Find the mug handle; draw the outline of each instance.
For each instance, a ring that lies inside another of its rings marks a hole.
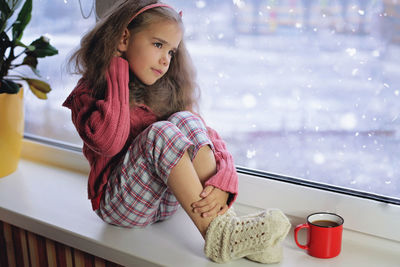
[[[297,225],[295,229],[294,234],[295,241],[297,245],[299,248],[307,250],[308,249],[308,245],[303,245],[298,242],[298,233],[301,229],[306,228],[309,230],[309,225],[307,224],[300,224],[302,225]]]

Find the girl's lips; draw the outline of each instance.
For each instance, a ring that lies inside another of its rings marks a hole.
[[[157,75],[162,75],[163,72],[160,70],[152,68],[152,71]]]

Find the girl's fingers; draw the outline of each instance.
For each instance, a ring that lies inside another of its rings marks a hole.
[[[213,201],[214,200],[209,198],[205,198],[200,200],[196,202],[195,201],[192,205],[192,208],[200,208],[208,205],[212,203]]]
[[[202,217],[207,217],[215,215],[217,215],[218,211],[222,208],[218,205],[215,205],[214,208],[213,208],[210,210],[206,212],[204,212],[200,215],[202,215]]]
[[[203,192],[206,192],[205,194],[207,194],[207,196],[199,200],[191,204],[192,208],[194,208],[203,207],[209,205],[214,202],[215,202],[215,196],[214,196],[207,191],[206,191],[206,189],[200,194],[203,194]],[[211,191],[212,193],[212,188]]]
[[[210,203],[206,205],[202,206],[196,206],[198,207],[194,208],[194,212],[197,213],[203,213],[208,212],[213,209],[217,206],[217,203],[215,202],[211,202],[213,203]]]
[[[217,215],[223,215],[228,209],[229,208],[228,205],[224,205],[218,213]]]
[[[122,55],[122,50],[121,52],[118,48],[114,53],[114,56],[119,57],[123,56]]]
[[[201,191],[200,197],[204,198],[206,197],[213,191],[214,187],[212,186],[206,186],[202,192]]]

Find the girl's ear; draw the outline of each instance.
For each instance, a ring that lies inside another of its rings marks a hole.
[[[127,51],[128,46],[129,42],[130,33],[128,29],[126,28],[123,33],[121,37],[120,41],[117,48],[119,52],[123,52]]]

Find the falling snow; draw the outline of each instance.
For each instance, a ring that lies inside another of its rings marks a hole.
[[[254,150],[247,150],[247,155],[246,155],[248,159],[249,159],[253,158],[256,154],[256,151]]]
[[[202,8],[206,7],[206,2],[204,1],[196,1],[196,7],[198,8]]]

